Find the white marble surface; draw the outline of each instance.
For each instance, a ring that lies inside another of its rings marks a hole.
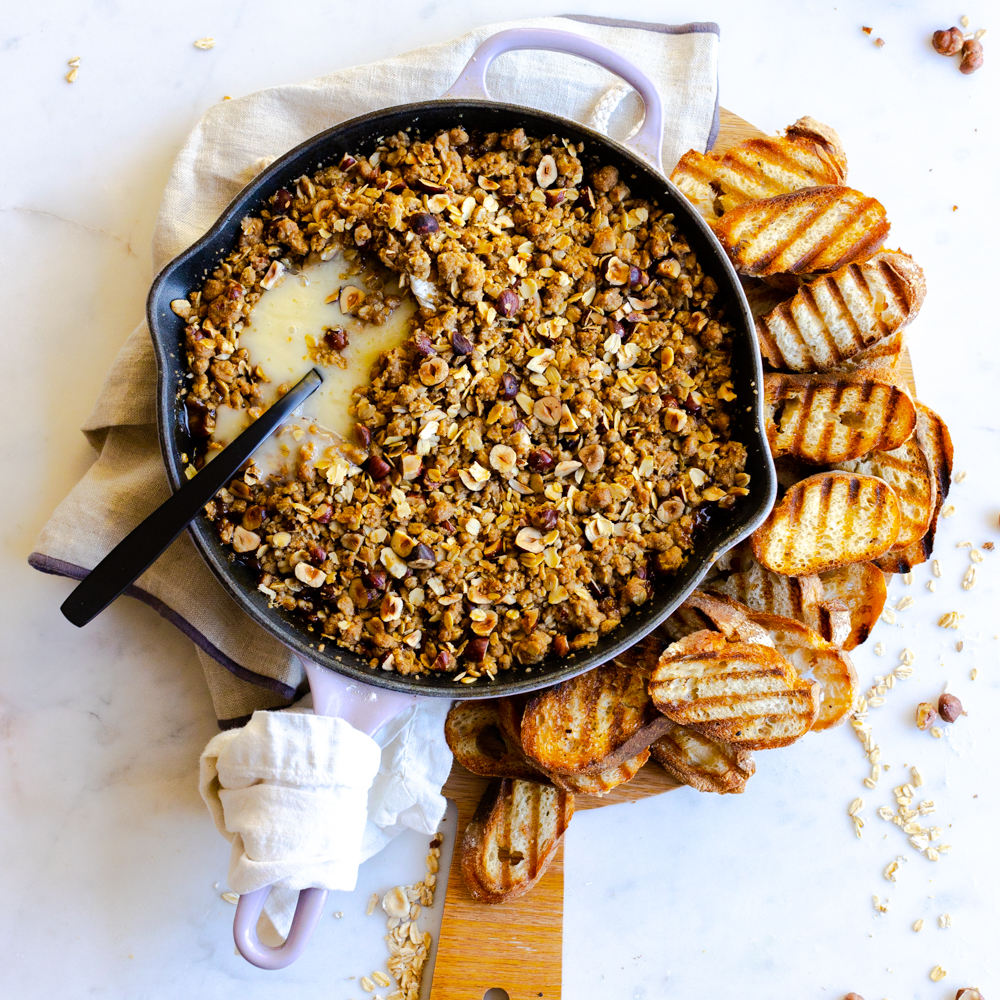
[[[368,892],[421,875],[422,844],[404,843],[369,863],[341,921],[327,917],[309,957],[286,973],[261,974],[233,956],[228,927],[233,911],[212,884],[224,877],[228,847],[214,831],[196,792],[196,756],[215,730],[207,694],[191,645],[147,608],[123,600],[82,633],[67,625],[57,610],[69,584],[28,570],[25,559],[46,516],[92,458],[78,429],[121,342],[140,316],[150,276],[148,245],[158,201],[175,150],[206,107],[222,98],[406,50],[493,19],[564,11],[556,0],[513,0],[502,11],[482,1],[347,5],[177,1],[169,5],[90,3],[5,4],[0,26],[0,108],[5,126],[0,171],[0,257],[6,292],[0,331],[4,462],[15,471],[3,518],[4,615],[0,691],[0,868],[4,890],[0,995],[23,997],[355,997],[362,994],[346,977],[370,972],[382,951],[382,924],[362,915]],[[931,4],[687,2],[649,2],[636,9],[578,0],[575,11],[674,22],[715,19],[722,25],[722,103],[768,130],[807,113],[837,126],[849,151],[852,183],[882,198],[893,221],[893,237],[926,268],[930,292],[910,338],[921,396],[949,419],[966,482],[954,488],[955,517],[943,523],[938,549],[944,575],[931,595],[923,567],[909,591],[897,580],[891,599],[911,592],[917,603],[875,634],[887,647],[882,661],[867,647],[855,657],[863,681],[892,666],[904,645],[917,651],[917,670],[873,716],[888,772],[874,793],[860,786],[868,765],[846,727],[758,758],[757,774],[742,798],[688,792],[578,815],[567,838],[564,994],[568,997],[685,997],[715,993],[753,1000],[786,997],[949,998],[964,984],[997,990],[1000,872],[994,834],[1000,815],[993,764],[1000,691],[996,613],[999,552],[987,555],[974,591],[958,586],[970,558],[957,542],[997,540],[1000,499],[995,239],[1000,223],[997,65],[986,36],[987,67],[969,79],[929,49],[926,37],[964,12]],[[901,832],[874,815],[914,763],[921,767],[952,853],[934,865],[910,851]],[[939,741],[910,724],[916,701],[935,697],[947,682],[971,711]],[[859,793],[866,799],[864,838],[855,839],[845,807]],[[978,0],[967,8],[974,27],[989,26],[994,5]],[[950,609],[966,614],[957,633],[932,624]],[[898,853],[908,857],[893,886],[880,873]],[[83,57],[76,85],[63,82],[69,57]],[[207,34],[219,40],[213,52],[197,51],[190,43]],[[864,23],[887,40],[881,51],[859,30]],[[876,916],[871,895],[891,898],[888,914]],[[927,975],[937,963],[949,974],[937,985]]]

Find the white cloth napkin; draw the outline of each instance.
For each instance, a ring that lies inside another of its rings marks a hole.
[[[357,115],[398,104],[437,98],[448,89],[479,43],[497,31],[514,27],[548,28],[578,33],[625,54],[655,82],[664,102],[666,126],[662,159],[668,171],[685,150],[710,145],[717,116],[718,29],[713,23],[672,26],[588,17],[544,18],[482,26],[458,38],[368,65],[347,68],[305,83],[280,86],[219,103],[208,110],[179,153],[166,188],[153,239],[153,266],[156,271],[202,235],[234,196],[267,162],[316,133]],[[83,431],[98,453],[97,461],[59,506],[41,534],[30,562],[40,570],[81,579],[112,547],[169,495],[157,441],[155,403],[155,364],[145,323],[132,333],[119,354]],[[286,647],[249,619],[224,591],[185,535],[178,539],[130,591],[177,625],[196,643],[221,726],[240,725],[257,709],[288,705],[304,682],[299,663]],[[538,51],[503,54],[490,71],[489,81],[494,99],[554,112],[622,138],[639,125],[643,113],[639,96],[606,70],[570,56]]]
[[[240,895],[276,883],[264,908],[275,934],[265,925],[258,929],[267,944],[287,936],[299,890],[310,886],[349,891],[355,887],[359,865],[406,828],[433,835],[445,813],[446,801],[440,793],[453,759],[441,732],[448,701],[427,701],[412,706],[381,728],[372,739],[341,719],[314,715],[306,699],[287,711],[256,711],[247,726],[222,732],[211,740],[200,757],[200,790],[220,833],[232,842],[228,886]]]

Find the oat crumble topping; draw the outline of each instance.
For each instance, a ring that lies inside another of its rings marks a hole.
[[[273,605],[298,613],[317,636],[368,656],[371,666],[409,674],[445,670],[467,681],[589,647],[651,596],[657,580],[683,566],[695,533],[718,508],[731,507],[748,493],[744,446],[730,437],[732,329],[713,302],[718,286],[702,269],[670,213],[633,195],[615,167],[586,160],[582,144],[527,137],[523,130],[473,136],[458,127],[426,141],[398,132],[368,157],[345,154],[340,162],[275,193],[260,216],[244,218],[239,246],[197,291],[171,305],[187,323],[185,338],[191,381],[185,405],[191,433],[200,443],[194,466],[204,464],[220,406],[262,412],[266,374],[239,344],[239,335],[260,296],[288,270],[343,252],[356,282],[339,292],[342,312],[381,325],[401,302],[385,288],[392,276],[421,303],[405,343],[381,355],[366,384],[351,396],[356,440],[318,452],[314,441],[301,444],[292,480],[267,477],[253,463],[205,508],[221,539],[251,570]],[[337,364],[340,330],[307,341],[316,364]]]

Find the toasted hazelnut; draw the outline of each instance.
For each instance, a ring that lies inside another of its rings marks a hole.
[[[865,999],[858,994],[853,992],[845,995],[844,1000],[863,1000]]]
[[[386,622],[398,620],[401,617],[403,609],[403,601],[397,594],[389,592],[383,598],[380,608],[380,618]]]
[[[409,222],[412,231],[419,234],[427,234],[435,232],[439,230],[439,225],[438,221],[433,214],[423,213],[419,213],[410,217]]]
[[[294,574],[298,580],[313,588],[320,588],[326,581],[326,573],[320,569],[307,562],[300,562],[295,567]]]
[[[471,354],[474,348],[470,340],[462,333],[456,331],[451,334],[451,341],[455,354],[463,356]]]
[[[549,187],[558,178],[558,171],[554,157],[550,154],[546,154],[541,158],[536,171],[536,180],[539,186],[543,188]]]
[[[949,29],[936,31],[932,34],[932,45],[937,53],[947,56],[957,55],[962,49],[964,38],[962,30],[954,26]]]
[[[670,523],[678,518],[683,514],[685,505],[683,501],[678,497],[674,497],[668,499],[661,503],[657,509],[657,516],[663,523]]]
[[[277,550],[285,549],[291,540],[291,536],[288,532],[282,531],[274,534],[270,540],[272,547]]]
[[[393,533],[390,541],[390,545],[393,551],[402,558],[407,558],[414,550],[416,543],[407,533],[398,527]]]
[[[391,470],[390,466],[381,456],[375,455],[371,455],[364,463],[364,468],[374,481],[379,481],[385,478]]]
[[[383,570],[374,567],[362,576],[367,586],[376,590],[380,591],[384,590],[388,582],[386,574]]]
[[[436,564],[437,560],[434,552],[427,544],[419,543],[412,552],[409,562],[409,566],[413,569],[420,570],[433,568]]]
[[[341,328],[331,328],[324,333],[324,342],[331,350],[339,352],[349,346],[349,339],[346,331]]]
[[[354,433],[361,447],[367,449],[371,441],[371,433],[369,429],[366,425],[357,422],[354,426]]]
[[[408,569],[407,565],[390,547],[386,547],[381,550],[380,556],[380,560],[382,564],[394,578],[401,579],[406,576]]]
[[[949,693],[945,693],[940,696],[938,704],[938,711],[942,720],[948,723],[953,723],[961,716],[967,714],[964,710],[960,699],[954,695]]]
[[[477,179],[478,186],[487,191],[494,191],[499,188],[499,184],[495,181],[484,175],[479,175]]]
[[[428,335],[420,330],[413,338],[413,342],[414,348],[417,354],[424,357],[431,357],[436,355],[436,351],[432,344]]]
[[[543,423],[550,426],[555,426],[559,424],[562,414],[562,403],[556,396],[547,396],[535,401],[533,409],[534,416]]]
[[[959,69],[962,73],[967,75],[972,73],[979,69],[983,64],[984,59],[983,50],[981,42],[976,39],[970,39],[965,41],[961,49],[962,57]]]
[[[483,490],[489,481],[490,477],[489,473],[477,463],[473,463],[473,466],[469,469],[461,469],[459,472],[459,478],[465,487],[473,492],[479,492]]]
[[[517,453],[510,446],[498,444],[491,449],[489,461],[493,468],[506,478],[514,474],[517,470]]]
[[[542,534],[538,529],[531,527],[524,527],[518,533],[515,538],[515,544],[520,548],[525,551],[533,553],[541,553],[545,547]]]
[[[293,197],[289,191],[284,188],[280,188],[275,194],[272,199],[273,213],[276,215],[286,213],[292,204]]]
[[[536,509],[532,514],[531,518],[533,525],[541,531],[547,532],[556,528],[558,524],[558,512],[552,506],[547,506]]]
[[[580,188],[578,201],[586,210],[591,211],[596,208],[596,202],[593,190],[587,186]]]
[[[496,308],[498,313],[503,317],[508,318],[513,316],[521,309],[521,302],[517,293],[511,289],[506,289],[496,298]]]
[[[588,472],[595,473],[603,467],[605,460],[605,449],[599,444],[590,444],[581,449],[578,454],[579,459]]]
[[[478,636],[489,636],[496,626],[498,622],[498,616],[496,612],[490,609],[476,608],[470,612],[471,626],[472,631]]]
[[[447,362],[440,358],[435,357],[428,360],[421,364],[418,372],[420,380],[424,385],[429,387],[437,385],[445,381],[449,374],[450,370]]]
[[[401,462],[402,478],[407,481],[411,481],[417,479],[423,470],[422,458],[418,455],[412,454],[403,454]]]
[[[565,191],[562,189],[546,191],[546,205],[551,208],[565,200]]]
[[[242,526],[249,532],[256,532],[267,519],[267,512],[261,505],[254,505],[247,508],[242,519]]]
[[[367,587],[361,577],[357,577],[348,585],[348,596],[353,603],[355,608],[362,610],[367,609],[372,602],[378,598],[377,592]]]
[[[520,388],[520,381],[513,373],[507,372],[502,375],[499,388],[498,397],[505,400],[510,400],[516,397]]]
[[[232,548],[238,553],[244,553],[254,551],[261,545],[261,537],[256,533],[241,526],[237,526],[233,532],[232,541]]]
[[[366,299],[366,292],[356,286],[350,285],[346,285],[341,289],[339,297],[339,307],[342,313],[346,315],[352,314]]]
[[[352,552],[357,552],[360,548],[364,541],[364,537],[358,533],[345,533],[340,539],[343,547]]]
[[[609,284],[616,286],[622,286],[629,282],[631,274],[631,268],[616,256],[613,255],[602,261],[600,269],[602,276]]]
[[[554,460],[552,455],[547,451],[543,449],[535,449],[530,452],[528,458],[528,465],[529,469],[535,472],[544,473],[549,471],[554,466]]]
[[[955,1000],[983,1000],[981,992],[976,988],[962,988],[956,992]]]
[[[928,730],[937,719],[937,712],[932,704],[927,702],[922,702],[918,704],[916,712],[916,723],[918,728],[922,730]]]
[[[431,669],[437,671],[447,671],[453,669],[454,665],[454,658],[448,650],[441,650],[431,665]]]
[[[488,637],[476,637],[467,644],[464,651],[464,656],[466,660],[477,663],[481,663],[485,658],[489,643]]]

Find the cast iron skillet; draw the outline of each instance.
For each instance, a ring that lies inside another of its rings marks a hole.
[[[750,493],[728,511],[719,510],[696,536],[695,547],[675,577],[658,581],[653,598],[591,649],[562,657],[551,657],[527,673],[520,669],[503,670],[491,684],[455,685],[450,675],[408,676],[372,669],[366,658],[327,642],[324,652],[317,648],[320,640],[286,612],[270,608],[251,573],[223,547],[207,519],[197,519],[189,529],[195,545],[226,590],[253,620],[300,655],[358,681],[406,693],[453,698],[483,698],[529,691],[571,678],[621,653],[664,621],[699,583],[714,560],[762,522],[772,508],[776,491],[775,473],[762,428],[761,364],[751,315],[733,267],[707,225],[678,190],[635,151],[572,121],[532,109],[490,101],[485,88],[486,69],[495,56],[510,49],[537,48],[573,52],[617,72],[639,91],[646,105],[646,121],[630,144],[659,165],[662,117],[658,94],[648,78],[616,53],[579,36],[563,32],[514,30],[494,35],[481,46],[452,90],[440,100],[400,106],[358,117],[318,134],[285,154],[259,175],[230,204],[206,234],[164,268],[152,285],[146,306],[158,364],[158,415],[160,444],[173,490],[184,482],[182,453],[193,451],[193,442],[187,433],[180,390],[187,384],[183,340],[184,322],[171,311],[169,303],[197,288],[239,241],[241,219],[266,207],[266,200],[278,187],[294,188],[296,180],[338,160],[343,152],[370,152],[382,138],[408,128],[426,135],[461,124],[468,130],[499,131],[522,126],[528,135],[556,135],[585,143],[587,153],[597,152],[602,163],[615,165],[635,195],[654,200],[672,212],[706,273],[716,280],[727,318],[734,326],[733,386],[738,398],[733,410],[732,435],[746,445]]]

